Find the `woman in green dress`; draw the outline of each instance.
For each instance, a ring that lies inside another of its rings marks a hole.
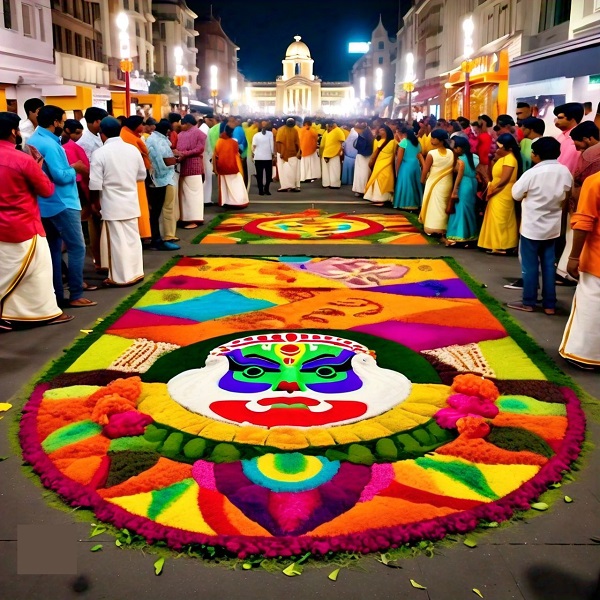
[[[466,245],[470,242],[476,240],[478,236],[478,231],[476,213],[476,200],[477,188],[476,169],[479,163],[479,157],[471,152],[470,142],[466,137],[457,136],[453,139],[454,145],[453,150],[457,158],[455,169],[456,177],[448,208],[448,226],[446,236],[446,246],[453,246],[458,243]]]
[[[412,128],[404,126],[399,129],[401,140],[398,145],[398,150],[396,160],[396,172],[397,176],[396,181],[393,206],[398,209],[407,210],[418,210],[421,206],[423,194],[423,187],[421,183],[421,166],[423,162],[421,146]]]

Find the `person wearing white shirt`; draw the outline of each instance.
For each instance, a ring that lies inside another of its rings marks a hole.
[[[520,253],[523,282],[523,291],[522,302],[507,303],[509,308],[529,312],[534,312],[537,301],[540,264],[542,276],[542,305],[546,315],[554,315],[556,304],[555,275],[555,244],[560,235],[562,212],[573,185],[573,178],[568,168],[558,162],[561,150],[559,141],[552,137],[541,137],[534,141],[531,148],[533,167],[524,173],[513,185],[512,192],[514,200],[522,202]]]
[[[102,263],[108,266],[108,277],[102,284],[107,287],[133,285],[144,278],[142,247],[140,243],[138,223],[140,212],[137,189],[137,182],[146,180],[146,169],[140,153],[137,148],[123,141],[120,137],[120,123],[112,117],[106,117],[101,121],[100,130],[104,145],[93,153],[90,169],[90,190],[95,193],[91,204],[98,210],[98,194],[100,198],[99,205],[103,220],[101,243]]]
[[[204,173],[205,177],[204,184],[204,204],[212,204],[213,175],[213,168],[212,163],[213,149],[210,142],[209,133],[210,128],[216,123],[216,121],[213,114],[209,114],[204,116],[203,122],[199,128],[207,136],[206,143],[203,155]]]
[[[272,181],[272,167],[275,156],[274,138],[273,134],[268,128],[269,122],[264,119],[261,123],[261,130],[252,137],[252,156],[256,167],[259,195],[271,195],[269,188]]]
[[[26,119],[20,122],[19,129],[22,141],[21,144],[23,148],[27,145],[28,140],[34,132],[38,124],[37,121],[37,116],[40,109],[44,106],[44,102],[38,98],[31,98],[24,102],[24,108],[26,115]]]

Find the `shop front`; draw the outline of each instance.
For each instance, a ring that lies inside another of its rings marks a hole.
[[[472,59],[458,69],[450,73],[444,87],[443,117],[447,119],[453,119],[466,114],[465,105],[465,80],[467,69],[469,72],[470,95],[469,114],[472,121],[482,114],[488,114],[494,121],[499,114],[507,113],[508,96],[509,57],[506,48],[492,54],[483,55]]]

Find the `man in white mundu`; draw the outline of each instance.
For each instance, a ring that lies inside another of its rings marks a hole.
[[[101,244],[102,264],[108,266],[109,271],[108,278],[102,283],[106,286],[122,286],[131,285],[143,279],[144,275],[143,268],[142,246],[139,239],[138,219],[140,211],[137,193],[137,182],[145,180],[146,170],[140,153],[133,145],[125,143],[120,137],[120,123],[112,117],[107,117],[101,121],[100,132],[104,145],[93,153],[90,170],[90,190],[94,192],[91,203],[98,209],[98,196],[103,222]]]
[[[313,124],[311,120],[305,118],[302,129],[299,132],[301,152],[301,182],[308,181],[313,181],[321,177],[321,168],[318,150],[318,135],[317,130],[313,128]]]
[[[203,161],[205,178],[203,186],[204,204],[212,204],[213,172],[212,160],[214,148],[212,146],[209,136],[210,128],[216,124],[216,121],[212,113],[204,116],[203,122],[200,126],[199,129],[207,136],[203,156]]]
[[[300,192],[300,165],[299,161],[300,149],[300,142],[298,132],[294,118],[288,118],[284,126],[277,131],[276,142],[276,147],[278,156],[277,163],[280,183],[281,187],[278,192]]]

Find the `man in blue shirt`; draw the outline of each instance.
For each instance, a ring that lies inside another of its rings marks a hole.
[[[34,147],[44,158],[43,169],[55,186],[55,192],[47,198],[37,197],[52,257],[54,290],[60,306],[68,306],[73,308],[95,306],[97,303],[83,297],[84,284],[83,279],[83,270],[85,255],[85,244],[81,222],[81,207],[76,182],[76,174],[89,172],[88,168],[81,160],[70,166],[60,140],[65,116],[62,108],[51,105],[41,107],[38,113],[38,125],[28,142],[28,146]],[[70,293],[69,301],[65,301],[62,277],[62,251],[63,241],[66,247],[68,256],[68,285]],[[94,286],[86,286],[87,290],[98,289]]]
[[[150,222],[152,238],[151,249],[171,251],[180,249],[180,246],[170,241],[164,241],[161,236],[159,222],[166,196],[167,186],[173,185],[176,160],[168,136],[171,130],[171,123],[166,119],[162,119],[148,138],[146,142],[152,166],[151,176],[152,184],[147,187],[150,213]]]

